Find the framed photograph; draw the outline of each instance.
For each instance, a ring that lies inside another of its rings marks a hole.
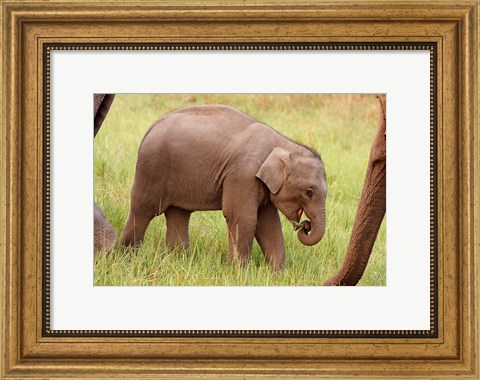
[[[94,143],[94,195],[97,212],[94,244],[97,253],[94,268],[94,286],[315,286],[328,280],[341,264],[318,249],[323,245],[341,245],[346,251],[368,162],[371,145],[377,132],[378,118],[383,128],[383,108],[374,94],[241,94],[137,94],[95,95],[99,110],[96,124],[105,115]],[[360,286],[386,286],[385,227],[384,223],[369,261],[368,271],[361,276]],[[252,212],[254,226],[231,244],[245,243],[243,253],[228,255],[232,234],[229,230],[244,225],[247,229]],[[330,188],[331,200],[327,197],[326,167],[323,163],[328,160],[338,167],[329,166],[329,183],[343,184],[343,190]],[[325,235],[326,226],[310,224],[317,218],[323,224],[342,226],[335,235]],[[349,128],[357,139],[348,144],[336,131]],[[252,179],[250,186],[229,186],[238,176]],[[327,158],[324,149],[320,154],[314,149],[323,145],[332,147],[332,159]],[[333,212],[321,217],[329,202],[339,203]],[[236,223],[225,219],[229,212],[239,216]],[[377,190],[383,193],[379,200],[385,208],[385,185]],[[308,219],[310,231],[307,236],[301,227]],[[153,177],[160,180],[147,191],[148,183]],[[146,269],[142,274],[131,272],[134,267]],[[164,131],[173,135],[168,138],[156,137]],[[206,54],[220,60],[218,52]],[[224,265],[230,260],[244,265]],[[121,166],[117,147],[123,151]],[[116,231],[123,231],[116,245]],[[304,182],[304,188],[289,188]],[[114,188],[123,192],[121,196],[115,195]],[[140,222],[144,215],[147,219],[141,228]],[[246,209],[249,196],[252,210]],[[279,218],[273,207],[284,215]],[[384,215],[379,211],[378,224]],[[112,139],[119,141],[114,145],[109,144]],[[166,221],[156,217],[165,214]],[[151,165],[152,173],[143,164]],[[239,211],[232,210],[239,202]],[[349,170],[341,175],[342,167]],[[178,135],[183,126],[186,131]]]
[[[281,376],[349,378],[478,377],[477,270],[479,216],[478,59],[478,2],[358,3],[249,3],[87,2],[2,1],[2,164],[1,171],[2,323],[2,376],[6,378],[137,377],[268,377]]]

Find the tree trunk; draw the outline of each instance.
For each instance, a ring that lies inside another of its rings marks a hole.
[[[380,113],[377,133],[371,149],[369,162],[364,185],[351,236],[346,256],[342,267],[336,275],[326,281],[324,285],[333,286],[352,286],[356,285],[362,276],[367,264],[376,238],[386,210],[386,95],[379,95],[378,98],[380,102]]]

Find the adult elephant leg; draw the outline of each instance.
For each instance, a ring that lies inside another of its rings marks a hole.
[[[270,265],[273,271],[281,271],[284,265],[285,259],[285,250],[281,224],[279,214],[277,209],[271,202],[266,205],[259,208],[257,216],[257,224],[255,233],[255,237],[261,248],[267,261]]]
[[[385,95],[378,96],[380,103],[380,114],[377,133],[372,146],[366,177],[348,248],[345,260],[339,272],[333,277],[326,281],[324,285],[333,286],[353,286],[357,284],[363,274],[369,259],[376,238],[386,210],[386,100]]]
[[[165,211],[166,221],[166,243],[169,248],[173,249],[179,247],[188,247],[189,243],[189,222],[191,211],[186,210],[171,206]]]
[[[94,94],[94,135],[95,137],[102,125],[104,120],[107,115],[116,94]]]
[[[117,237],[115,231],[108,221],[100,206],[94,203],[94,254],[104,249],[107,253],[113,246]],[[94,94],[94,138],[100,128],[109,110],[115,96],[114,94]]]

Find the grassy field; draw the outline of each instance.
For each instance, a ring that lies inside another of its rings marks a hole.
[[[143,95],[126,94],[116,96],[111,109],[95,141],[94,156],[95,202],[101,206],[119,236],[129,212],[129,196],[133,180],[139,144],[149,126],[163,114],[189,104],[226,104],[237,108],[269,125],[287,137],[315,148],[321,155],[326,169],[328,189],[326,234],[318,246],[304,247],[298,240],[291,224],[281,215],[286,248],[286,263],[282,274],[272,274],[259,247],[255,241],[249,265],[244,268],[226,265],[227,228],[221,211],[192,213],[190,225],[190,246],[188,250],[169,251],[165,246],[165,219],[163,215],[154,219],[147,230],[144,243],[138,248],[123,248],[118,245],[107,255],[99,254],[95,259],[94,281],[96,286],[126,285],[133,286],[257,286],[261,285],[280,286],[320,286],[340,268],[345,255],[362,188],[371,145],[375,134],[378,114],[378,102],[374,95]],[[384,286],[386,282],[386,235],[384,222],[381,228],[366,270],[360,284],[366,286]]]

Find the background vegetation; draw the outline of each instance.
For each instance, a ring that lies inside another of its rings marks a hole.
[[[239,95],[219,94],[191,95],[165,95],[125,94],[116,96],[111,109],[95,141],[94,155],[95,200],[103,209],[108,219],[120,236],[129,211],[129,196],[134,176],[138,147],[146,131],[153,122],[165,113],[189,104],[226,104],[237,108],[267,124],[289,138],[315,148],[321,155],[325,165],[329,192],[327,202],[327,228],[325,236],[317,246],[305,247],[298,240],[291,224],[281,215],[286,248],[286,266],[281,274],[272,274],[259,247],[255,241],[250,263],[246,268],[226,265],[227,228],[221,212],[193,212],[190,225],[190,246],[188,250],[168,251],[165,246],[165,219],[163,215],[154,219],[148,228],[144,243],[138,248],[123,248],[117,245],[108,255],[98,254],[94,261],[94,285],[115,285],[222,286],[235,285],[310,286],[321,285],[339,269],[344,259],[364,180],[371,145],[376,131],[378,112],[378,102],[374,95],[351,95],[347,94],[321,95],[283,95],[279,94]],[[359,285],[386,285],[386,234],[384,221],[365,273]]]

